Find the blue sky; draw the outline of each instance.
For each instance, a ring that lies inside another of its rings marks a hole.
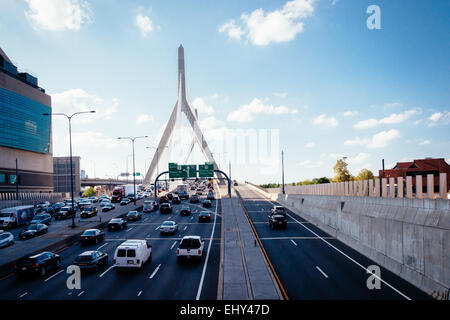
[[[154,154],[144,146],[155,146],[177,98],[177,48],[181,42],[185,49],[187,90],[192,105],[199,110],[199,120],[214,151],[220,156],[223,167],[231,157],[234,176],[258,183],[281,181],[278,153],[270,159],[271,169],[264,169],[262,162],[237,161],[237,152],[222,147],[223,137],[240,129],[279,130],[279,148],[285,151],[287,182],[333,175],[332,167],[339,157],[347,156],[353,174],[366,167],[377,172],[384,157],[388,168],[396,162],[428,157],[443,157],[450,163],[449,114],[450,80],[449,1],[380,0],[210,1],[147,1],[3,0],[0,4],[0,46],[21,70],[28,70],[39,77],[39,84],[51,95],[54,111],[70,112],[94,107],[98,114],[78,119],[74,124],[74,153],[82,157],[82,166],[90,176],[112,177],[125,170],[127,156],[131,150],[129,143],[115,140],[116,136],[149,135],[149,140],[136,142],[137,168],[142,172]],[[53,118],[54,155],[62,156],[68,153],[66,120]],[[368,5],[378,5],[381,13],[381,29],[369,30],[366,25]],[[201,162],[201,156],[191,160]]]

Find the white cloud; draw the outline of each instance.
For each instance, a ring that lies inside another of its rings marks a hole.
[[[136,119],[136,124],[141,124],[150,122],[154,121],[154,117],[152,115],[144,114],[140,114]]]
[[[92,152],[92,145],[86,142],[95,141],[96,146],[103,148],[112,149],[116,148],[120,146],[118,141],[116,138],[105,136],[102,132],[87,131],[82,132],[72,132],[72,138],[73,148],[77,150],[78,153],[82,151],[87,152]],[[67,141],[69,139],[67,136]]]
[[[259,98],[254,98],[250,103],[243,106],[236,110],[229,113],[227,117],[227,121],[246,122],[250,122],[254,119],[253,115],[258,113],[275,115],[286,114],[297,114],[298,110],[289,108],[285,106],[276,106],[265,104]]]
[[[332,6],[335,6],[339,0],[332,0]]]
[[[370,158],[370,154],[361,152],[357,155],[353,157],[348,158],[347,161],[349,165],[358,165],[364,162],[368,159]]]
[[[445,125],[450,124],[450,112],[448,111],[444,111],[442,112],[436,112],[431,115],[428,119],[429,121],[428,125],[430,126]]]
[[[358,112],[356,111],[347,111],[342,114],[346,117],[352,117],[358,114]]]
[[[210,105],[208,105],[205,101],[205,99],[198,97],[197,97],[192,101],[192,105],[194,109],[197,109],[198,113],[202,113],[210,115],[214,113],[214,108]]]
[[[399,114],[393,113],[387,117],[385,117],[379,120],[373,118],[357,122],[354,126],[354,128],[360,129],[371,128],[369,127],[374,127],[381,124],[395,124],[404,122],[404,121],[413,116],[421,113],[421,110],[417,108],[413,109],[411,109],[406,111],[403,113]]]
[[[392,103],[389,103],[384,105],[385,107],[390,108],[402,107],[403,105],[403,104],[396,102]]]
[[[439,112],[435,113],[434,113],[430,116],[429,120],[436,122],[437,121],[443,116],[443,113]]]
[[[315,147],[315,143],[314,142],[310,142],[305,145],[307,148],[314,148]]]
[[[287,42],[293,40],[297,34],[303,32],[303,19],[311,16],[314,11],[313,5],[316,0],[294,0],[286,3],[281,9],[265,13],[261,8],[255,10],[249,14],[243,13],[240,18],[242,25],[238,25],[235,20],[230,20],[219,28],[219,32],[226,32],[229,37],[235,39],[240,39],[245,35],[248,41],[255,45],[264,46],[274,42]]]
[[[426,145],[431,143],[431,141],[429,140],[424,140],[419,143],[421,145]]]
[[[143,15],[142,13],[138,13],[136,16],[135,21],[136,26],[138,27],[143,37],[147,37],[154,29],[152,20],[147,16]]]
[[[305,161],[301,161],[296,164],[298,166],[305,166],[310,164],[312,162],[309,160],[303,160]]]
[[[285,98],[287,95],[287,93],[285,92],[277,93],[279,92],[274,92],[273,95],[277,97]]]
[[[338,126],[338,122],[336,118],[334,117],[327,117],[326,114],[322,114],[313,119],[313,124],[316,125],[321,125],[326,127],[333,128]]]
[[[382,148],[388,146],[391,141],[400,138],[400,133],[397,129],[392,129],[388,131],[382,131],[374,135],[371,139],[367,138],[362,139],[358,137],[354,139],[346,140],[343,144],[348,146],[357,145],[365,146],[368,148]]]
[[[29,10],[25,11],[25,15],[32,25],[34,29],[39,30],[38,29],[55,31],[68,30],[79,30],[82,24],[91,22],[92,13],[88,2],[81,0],[24,0],[28,4]]]
[[[84,123],[89,123],[95,118],[100,118],[104,120],[110,120],[112,116],[117,110],[119,105],[119,101],[117,98],[113,98],[110,102],[105,101],[104,99],[92,94],[90,94],[81,89],[71,89],[63,92],[52,94],[52,113],[66,113],[70,115],[75,112],[95,110],[96,114],[85,114],[73,117],[73,122]]]

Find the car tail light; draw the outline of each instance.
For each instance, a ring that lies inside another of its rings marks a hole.
[[[14,264],[14,268],[17,269],[18,268],[17,264]]]
[[[198,250],[198,254],[200,255],[201,254],[201,250]]]
[[[177,249],[177,254],[179,254],[179,249]]]

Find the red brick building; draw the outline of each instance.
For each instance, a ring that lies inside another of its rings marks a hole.
[[[405,178],[409,176],[415,177],[417,175],[422,175],[422,180],[423,192],[426,192],[427,184],[427,174],[433,174],[434,178],[434,192],[439,192],[439,177],[440,173],[447,173],[447,190],[450,190],[450,165],[446,163],[445,158],[438,158],[434,159],[430,158],[426,158],[424,159],[418,159],[411,162],[399,162],[391,169],[384,171],[384,178],[394,178],[401,177]],[[413,177],[412,182],[413,186],[413,190],[415,190],[416,181]],[[383,178],[383,171],[379,169],[379,176]]]

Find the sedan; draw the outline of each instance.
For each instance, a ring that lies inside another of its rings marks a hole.
[[[169,234],[167,233],[173,234],[177,232],[178,230],[178,225],[176,222],[172,221],[164,221],[161,225],[159,229],[161,234]]]
[[[102,212],[105,212],[115,209],[115,205],[113,204],[107,204],[102,207]]]
[[[102,199],[100,203],[100,206],[103,207],[108,204],[111,204],[111,201],[108,199]]]
[[[0,248],[4,248],[10,246],[14,244],[14,238],[13,233],[0,231]]]
[[[76,210],[75,208],[73,212],[71,206],[65,206],[61,208],[60,211],[54,214],[55,219],[63,219],[70,218],[76,215]]]
[[[181,202],[181,200],[179,196],[173,196],[172,200],[172,204],[180,204]]]
[[[173,194],[172,193],[168,193],[167,196],[168,200],[172,200],[173,198]]]
[[[97,215],[98,211],[97,207],[93,206],[86,206],[81,213],[81,218],[89,218]]]
[[[186,216],[191,214],[191,210],[189,206],[183,206],[180,211],[180,215],[183,216],[185,216],[186,214]]]
[[[210,222],[211,220],[211,216],[210,212],[206,211],[202,211],[199,213],[198,220],[200,222]]]
[[[19,239],[24,240],[32,238],[37,236],[42,235],[48,232],[48,228],[47,225],[43,224],[30,224],[19,233]]]
[[[171,213],[172,211],[172,206],[168,203],[164,203],[162,204],[161,204],[159,209],[161,214],[167,213]]]
[[[200,201],[198,195],[194,194],[195,195],[192,195],[190,199],[190,203],[199,203]]]
[[[211,201],[209,200],[204,200],[202,204],[203,207],[211,207],[212,205]]]
[[[121,200],[120,204],[121,206],[126,205],[127,205],[132,201],[128,198],[125,198]]]
[[[19,259],[15,266],[15,271],[17,275],[25,274],[27,273],[40,274],[41,276],[45,276],[48,270],[52,268],[58,268],[61,264],[61,260],[60,256],[51,252],[42,252],[42,253]]]
[[[140,212],[136,211],[131,211],[127,213],[126,217],[127,221],[134,221],[142,219],[142,214]]]
[[[127,221],[121,218],[114,218],[113,220],[112,218],[108,224],[108,230],[112,231],[113,230],[122,230],[126,228],[127,226]]]
[[[91,202],[92,200],[92,203],[96,203],[100,200],[96,197],[94,196],[92,196],[88,198]]]
[[[108,255],[105,253],[98,251],[86,251],[77,256],[77,257],[74,262],[74,265],[76,265],[82,269],[86,269],[98,271],[100,268],[106,266],[108,263]]]
[[[52,219],[51,215],[46,213],[41,213],[43,214],[38,214],[34,216],[30,223],[31,224],[41,224],[50,225]]]
[[[98,229],[88,229],[83,232],[84,233],[80,236],[80,240],[81,244],[87,244],[92,243],[96,244],[101,241],[104,240],[105,236],[103,232]]]

